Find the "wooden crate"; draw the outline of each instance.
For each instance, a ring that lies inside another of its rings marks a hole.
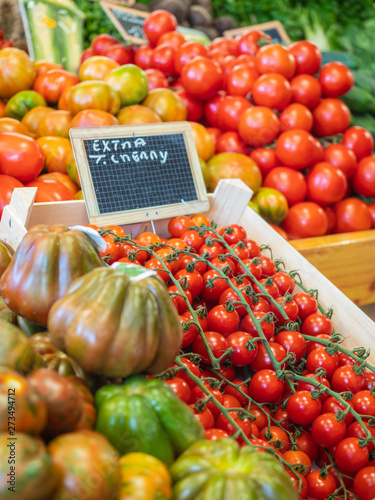
[[[207,214],[209,218],[216,221],[220,227],[230,224],[239,223],[246,229],[249,237],[261,243],[269,245],[273,251],[273,257],[283,260],[287,270],[298,270],[307,289],[319,289],[319,301],[326,310],[333,306],[333,320],[336,332],[343,334],[346,338],[344,345],[350,349],[360,346],[364,346],[368,348],[375,346],[375,323],[365,314],[341,291],[309,262],[306,258],[275,231],[247,205],[251,195],[251,191],[241,180],[222,180],[219,184],[214,194],[209,196],[210,200],[210,208]],[[34,205],[27,216],[28,220],[26,227],[30,227],[36,224],[65,224],[70,226],[89,223],[83,200],[57,203],[42,203]],[[146,230],[152,230],[150,222],[123,226],[133,237]],[[162,236],[167,236],[167,228],[168,220],[159,220],[155,222],[156,232]],[[4,232],[7,226],[7,222],[3,217],[0,227],[0,239],[4,238]],[[371,362],[375,365],[375,351],[370,358]],[[341,273],[346,273],[344,268]]]
[[[312,238],[290,241],[291,245],[296,249],[357,305],[363,305],[375,303],[375,230],[363,231]]]
[[[365,231],[298,240],[294,240],[289,243],[357,305],[363,305],[375,303],[375,230]],[[72,225],[76,223],[89,223],[84,201],[72,201],[74,202],[48,203],[38,203],[33,208],[28,227],[42,221],[48,224],[57,222]],[[232,214],[231,206],[234,202],[234,198],[229,200],[225,210]],[[133,230],[135,235],[140,225],[136,225]]]

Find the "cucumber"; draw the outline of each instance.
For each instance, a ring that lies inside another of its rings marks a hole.
[[[349,69],[354,70],[359,67],[359,59],[353,55],[345,52],[337,51],[332,51],[326,52],[322,51],[322,66],[330,62],[340,62],[346,65]]]
[[[355,85],[365,90],[375,96],[375,78],[363,73],[362,71],[357,71],[353,70],[352,73],[354,77],[355,81]]]
[[[366,90],[355,85],[349,92],[339,98],[349,107],[352,112],[360,114],[371,113],[375,113],[375,97]]]

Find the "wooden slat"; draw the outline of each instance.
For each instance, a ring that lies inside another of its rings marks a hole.
[[[340,289],[345,294],[358,305],[363,305],[375,302],[375,230],[365,231],[298,240],[290,241],[291,245],[296,249],[312,264]]]
[[[334,312],[332,319],[336,331],[346,337],[344,344],[347,348],[352,349],[359,346],[363,346],[374,349],[369,360],[375,365],[375,323],[363,312],[345,295],[294,248],[251,209],[247,208],[239,222],[246,229],[248,236],[259,242],[269,245],[273,250],[273,257],[281,259],[289,271],[298,270],[306,288],[319,290],[319,301],[325,309],[332,307]]]

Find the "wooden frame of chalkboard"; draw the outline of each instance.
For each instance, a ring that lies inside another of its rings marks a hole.
[[[279,21],[273,21],[250,26],[229,30],[228,30],[223,33],[224,37],[234,39],[238,37],[247,31],[252,30],[257,30],[262,31],[269,35],[273,38],[272,34],[276,33],[281,41],[282,42],[288,45],[292,42],[291,41],[286,32],[281,22]]]
[[[209,205],[207,193],[195,144],[192,129],[188,122],[168,123],[81,128],[71,128],[70,136],[88,214],[91,223],[102,225],[111,224],[127,224],[207,211]]]
[[[140,36],[137,36],[141,29],[143,34],[143,26],[144,20],[148,17],[149,13],[147,12],[141,11],[123,6],[116,3],[105,1],[100,1],[101,6],[116,28],[125,40],[129,40],[132,44],[142,44],[147,43],[147,39]],[[123,25],[115,14],[114,11],[120,12],[124,16],[128,17],[129,19],[133,18],[133,21],[138,21],[133,23],[132,29],[135,31],[135,35],[129,34]]]

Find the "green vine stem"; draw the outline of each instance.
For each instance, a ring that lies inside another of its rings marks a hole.
[[[317,388],[316,397],[323,391],[332,396],[343,405],[344,410],[338,413],[342,419],[349,411],[360,424],[365,433],[366,438],[361,439],[361,444],[365,445],[370,441],[375,443],[374,439],[362,419],[372,417],[358,414],[342,396],[331,389],[324,387],[314,378],[307,377],[283,367],[284,363],[290,359],[289,353],[286,359],[279,362],[275,357],[262,330],[262,323],[267,317],[258,320],[243,295],[248,290],[249,285],[237,288],[223,269],[218,268],[204,255],[195,254],[187,245],[184,250],[176,249],[166,243],[162,243],[145,247],[135,242],[129,234],[124,237],[117,237],[113,239],[132,245],[135,249],[133,257],[140,251],[146,251],[161,264],[160,271],[167,272],[171,282],[175,285],[178,291],[175,295],[184,298],[186,305],[192,316],[193,321],[189,321],[187,325],[195,325],[206,349],[208,354],[213,373],[220,378],[222,382],[234,388],[249,402],[246,410],[226,408],[216,400],[204,383],[212,384],[213,378],[200,378],[193,374],[189,368],[180,361],[182,356],[197,356],[188,353],[176,358],[177,369],[171,370],[183,370],[203,392],[206,396],[202,403],[206,404],[210,400],[228,420],[235,430],[233,437],[241,436],[245,443],[251,445],[250,440],[229,413],[231,411],[241,412],[243,418],[248,416],[251,420],[250,405],[254,404],[267,417],[268,429],[273,424],[283,428],[292,443],[292,449],[296,442],[292,433],[280,425],[282,423],[265,410],[263,406],[269,407],[255,401],[236,384],[224,377],[219,371],[221,361],[226,358],[230,359],[231,349],[227,350],[220,358],[216,358],[211,350],[200,325],[198,313],[189,302],[184,291],[183,283],[176,279],[167,267],[166,262],[176,259],[182,254],[192,257],[197,262],[203,262],[218,274],[213,279],[224,279],[228,285],[238,297],[238,301],[233,302],[234,307],[243,307],[250,316],[258,333],[258,337],[253,339],[253,342],[262,342],[266,350],[278,378],[283,379],[290,388],[291,392],[295,392],[294,381],[305,381]],[[233,248],[228,245],[222,235],[215,231],[215,227],[202,226],[198,228],[194,226],[188,229],[199,230],[201,235],[208,230],[216,237],[205,241],[213,243],[218,242],[224,246],[226,253],[220,258],[224,260],[230,258],[240,265],[244,272],[239,277],[248,277],[259,289],[261,293],[255,293],[251,286],[251,297],[266,297],[269,301],[285,320],[289,319],[284,311],[283,306],[268,294],[266,287],[253,275],[248,265],[244,264]],[[313,336],[303,335],[306,341],[318,341],[323,345],[333,348],[336,353],[343,353],[351,357],[356,363],[360,363],[359,367],[353,366],[354,370],[368,368],[371,372],[375,372],[375,368],[367,362],[367,350],[353,352],[343,347],[340,342],[334,343],[337,339],[337,334],[333,334],[332,339],[317,339]],[[299,288],[317,299],[318,295],[317,291],[305,289],[298,271],[292,271],[288,273]],[[299,478],[296,472],[296,464],[288,464],[273,448],[263,447],[268,451],[273,452],[280,461]],[[153,250],[168,246],[171,250],[171,254],[161,257]],[[319,311],[328,317],[332,316],[332,310],[325,311],[318,300]],[[339,472],[338,474],[345,499],[347,498],[345,486]],[[286,271],[282,261],[275,261],[278,270]],[[298,425],[295,431],[296,437],[300,432]],[[298,325],[286,325],[286,328],[294,328]],[[188,267],[193,269],[195,264],[193,261]],[[331,465],[334,466],[334,458],[330,457]],[[252,376],[243,382],[247,384]],[[132,253],[128,258],[132,261]],[[252,262],[257,263],[253,258]]]

